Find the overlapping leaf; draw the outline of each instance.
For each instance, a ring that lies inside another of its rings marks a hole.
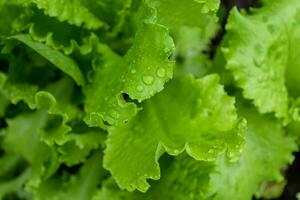
[[[206,74],[209,68],[207,55],[202,54],[203,51],[207,51],[211,40],[216,34],[219,28],[217,21],[216,13],[219,7],[219,1],[202,1],[186,0],[180,1],[164,0],[160,1],[152,0],[148,2],[157,9],[158,22],[166,26],[174,38],[176,46],[176,56],[181,58],[183,62],[178,64],[180,70],[186,73],[191,73],[200,77]]]
[[[104,199],[113,200],[145,200],[160,199],[171,200],[175,199],[182,200],[205,200],[212,199],[209,193],[210,186],[210,175],[214,170],[214,162],[196,161],[186,155],[180,155],[173,159],[163,160],[164,165],[162,169],[162,175],[161,180],[152,182],[152,186],[146,193],[122,191],[119,188],[112,178],[104,181],[101,189],[97,192],[92,200],[100,200]]]
[[[57,175],[50,178],[41,184],[37,190],[35,190],[35,198],[39,200],[59,200],[72,199],[77,200],[91,199],[95,192],[100,182],[102,177],[106,174],[104,170],[103,171],[101,159],[102,155],[101,152],[97,151],[92,155],[80,169],[80,170],[76,175],[62,176]]]
[[[55,200],[76,199],[141,200],[164,199],[168,200],[251,199],[253,195],[260,197],[278,197],[284,183],[282,172],[293,159],[292,152],[297,150],[299,139],[299,63],[300,4],[297,0],[287,1],[282,0],[272,1],[262,0],[261,8],[242,11],[232,10],[221,47],[215,58],[217,69],[212,70],[220,75],[209,75],[211,63],[209,55],[213,54],[210,42],[219,29],[217,14],[219,0],[66,0],[0,0],[0,28],[0,154],[0,199],[28,199]],[[245,103],[244,97],[253,101],[258,110],[242,108],[239,113],[248,120],[248,128],[245,133],[246,122],[237,113],[234,97],[227,96],[227,92],[235,96],[239,103]],[[277,187],[271,191],[269,183],[275,183]],[[219,82],[220,77],[226,85],[225,89]],[[243,89],[243,96],[237,91],[236,87]],[[263,115],[271,112],[275,113],[277,119],[271,115]],[[100,127],[108,130],[108,136]],[[102,158],[102,148],[106,148]]]
[[[263,194],[260,188],[266,181],[283,182],[282,170],[286,165],[292,162],[293,158],[292,153],[297,150],[297,146],[293,137],[285,135],[284,129],[279,121],[271,117],[259,115],[253,108],[242,108],[242,114],[248,121],[248,129],[245,135],[245,147],[238,161],[233,162],[223,155],[213,162],[197,161],[184,155],[178,156],[172,160],[167,161],[163,168],[163,174],[161,180],[153,183],[152,187],[144,194],[137,192],[132,193],[119,190],[112,180],[105,182],[104,187],[95,195],[95,200],[103,198],[114,200],[147,200],[159,198],[168,199],[189,199],[193,200],[232,199],[240,199],[251,200],[253,195],[259,196]]]
[[[241,149],[243,142],[241,136],[245,123],[239,121],[234,105],[234,99],[228,96],[219,84],[217,75],[211,75],[199,80],[190,77],[186,77],[172,80],[165,90],[143,104],[143,110],[139,112],[137,116],[124,126],[109,128],[109,135],[105,152],[104,163],[105,167],[110,170],[120,187],[131,191],[135,189],[142,191],[146,191],[150,185],[146,182],[146,178],[159,179],[160,175],[160,170],[158,164],[158,159],[165,150],[172,155],[177,155],[185,150],[191,156],[198,160],[213,160],[221,153],[225,151],[230,157],[234,157]]]
[[[284,117],[287,115],[288,99],[288,90],[293,90],[290,85],[297,82],[297,74],[299,63],[297,54],[298,50],[294,46],[299,39],[297,32],[299,28],[299,24],[300,6],[299,1],[288,2],[279,0],[281,1],[271,2],[263,1],[267,4],[259,9],[253,10],[251,14],[241,13],[235,9],[232,10],[227,26],[228,33],[225,39],[223,51],[227,61],[226,68],[231,71],[238,86],[242,88],[244,96],[248,99],[251,99],[262,113],[273,112],[279,117]]]
[[[292,152],[297,150],[297,146],[293,137],[287,136],[280,122],[270,117],[260,115],[255,111],[251,109],[242,109],[242,115],[245,116],[248,122],[248,130],[245,137],[246,144],[241,157],[237,162],[231,163],[226,160],[227,159],[222,158],[217,161],[218,170],[211,176],[213,188],[215,189],[216,193],[215,199],[229,200],[234,198],[250,200],[254,194],[260,197],[259,188],[264,181],[270,181],[281,182],[284,178],[281,173],[283,168],[288,164],[292,162],[293,160]],[[250,176],[245,177],[246,173]]]
[[[37,6],[37,8],[42,9],[43,9],[46,14],[50,16],[58,18],[61,21],[66,21],[71,24],[78,26],[82,25],[89,29],[97,29],[105,25],[105,24],[92,13],[84,6],[82,5],[81,1],[77,0],[73,1],[69,0],[64,1],[48,0],[18,0],[19,3],[25,5],[30,5],[31,3]]]
[[[48,46],[57,50],[61,50],[68,55],[75,52],[77,49],[81,54],[85,55],[89,53],[93,50],[94,43],[96,43],[97,39],[93,33],[85,32],[79,27],[73,26],[65,22],[60,22],[55,18],[44,15],[42,12],[35,11],[33,16],[30,17],[30,24],[28,32],[34,40],[40,42],[44,42]]]
[[[29,47],[36,51],[38,53],[67,74],[71,76],[78,85],[83,85],[84,83],[84,78],[80,69],[74,60],[58,51],[56,51],[50,48],[44,44],[36,42],[31,39],[29,35],[20,35],[12,36],[9,38],[18,40],[25,44]]]
[[[131,99],[136,99],[140,102],[151,97],[156,93],[161,91],[165,82],[169,80],[172,76],[173,66],[174,62],[168,59],[174,48],[173,42],[166,28],[152,20],[155,11],[146,5],[140,9],[145,9],[148,13],[147,18],[142,20],[135,36],[135,40],[132,46],[124,57],[120,57],[110,50],[107,46],[101,45],[98,46],[98,51],[102,54],[102,58],[96,66],[93,82],[85,89],[86,98],[85,107],[87,114],[86,120],[89,125],[101,125],[103,120],[113,125],[119,125],[131,119],[137,112],[137,106],[133,103],[126,103],[122,95],[123,93],[128,94]]]

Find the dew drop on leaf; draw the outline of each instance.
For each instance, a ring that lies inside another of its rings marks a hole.
[[[132,74],[135,74],[136,72],[135,68],[134,70],[133,68],[131,71]]]
[[[165,69],[163,68],[161,68],[157,70],[157,76],[162,78],[163,77],[165,76]]]
[[[153,83],[154,79],[152,76],[144,76],[143,78],[143,82],[147,85],[151,85]]]
[[[138,92],[142,92],[144,88],[142,87],[144,86],[138,85],[136,88],[136,89]]]

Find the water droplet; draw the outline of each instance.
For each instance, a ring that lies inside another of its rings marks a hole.
[[[214,150],[213,149],[209,149],[208,153],[210,154],[214,153]]]
[[[133,68],[131,71],[132,74],[135,74],[136,72],[135,68],[134,70]]]
[[[148,85],[151,85],[153,83],[154,79],[152,76],[144,76],[143,78],[143,82]]]
[[[172,50],[168,47],[165,47],[164,50],[165,53],[167,53],[171,51]]]
[[[142,92],[144,88],[142,87],[144,86],[138,85],[136,88],[136,89],[138,92]]]
[[[165,76],[165,72],[166,73],[164,68],[161,68],[157,70],[157,76],[162,78],[163,77]]]

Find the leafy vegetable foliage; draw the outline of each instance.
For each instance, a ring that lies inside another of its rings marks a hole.
[[[224,20],[219,0],[67,0],[0,0],[0,199],[74,200],[138,200],[167,199],[173,200],[250,199],[254,197],[278,197],[284,184],[284,170],[293,160],[293,152],[297,151],[299,141],[299,58],[300,4],[297,0],[287,1],[282,0],[272,1],[263,0],[261,7],[246,11],[233,8],[230,12],[224,37],[213,59],[209,54],[212,50],[212,40],[221,28],[220,22]]]

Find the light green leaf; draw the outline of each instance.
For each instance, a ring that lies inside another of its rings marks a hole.
[[[131,191],[135,189],[142,191],[146,191],[150,185],[146,182],[146,178],[159,179],[160,174],[160,170],[157,162],[163,151],[167,151],[170,155],[177,155],[185,150],[189,155],[198,160],[204,160],[208,161],[213,160],[221,153],[226,151],[228,156],[232,158],[238,154],[243,143],[241,136],[245,123],[239,121],[234,105],[234,99],[228,96],[224,91],[222,86],[217,83],[219,79],[217,75],[211,75],[199,80],[190,77],[178,78],[169,83],[164,91],[142,104],[144,109],[138,113],[138,115],[127,124],[120,127],[112,127],[108,129],[109,133],[106,151],[105,149],[104,165],[112,174],[121,188]]]
[[[231,72],[238,87],[242,88],[244,97],[253,101],[254,105],[258,108],[261,113],[265,113],[274,112],[277,117],[285,117],[287,113],[288,103],[288,91],[285,85],[286,82],[289,88],[291,84],[297,83],[299,60],[298,51],[293,47],[299,40],[298,31],[293,31],[299,28],[300,4],[297,0],[290,2],[280,0],[269,2],[261,8],[253,10],[250,15],[245,12],[240,12],[236,9],[232,10],[226,27],[227,33],[224,44],[223,49],[227,63],[226,68]]]
[[[23,101],[32,109],[36,108],[35,107],[34,96],[38,89],[37,86],[32,85],[24,83],[22,84],[15,83],[13,84],[8,81],[7,80],[7,75],[3,73],[0,72],[0,93],[3,97],[3,101],[10,101],[11,103],[16,104],[21,101]],[[3,106],[6,104],[2,104]]]
[[[133,103],[128,103],[124,100],[122,96],[122,92],[124,85],[121,78],[122,76],[123,70],[125,70],[123,60],[113,52],[106,46],[101,46],[102,52],[106,52],[103,57],[103,66],[96,65],[95,73],[94,75],[93,82],[86,86],[84,92],[86,97],[85,102],[85,111],[87,115],[84,120],[90,125],[95,126],[104,126],[103,121],[104,120],[111,124],[118,124],[123,123],[131,118],[136,115],[137,111],[138,111],[137,106]]]
[[[127,72],[126,77],[122,77],[125,79],[125,83],[124,91],[133,99],[137,99],[138,101],[142,101],[151,97],[156,93],[161,91],[165,82],[172,78],[172,75],[174,62],[169,60],[169,57],[172,53],[174,49],[173,39],[169,35],[167,29],[163,26],[158,25],[151,22],[146,22],[146,21],[141,24],[137,33],[136,32],[135,40],[132,46],[126,55],[125,59]]]
[[[174,200],[205,200],[212,199],[209,193],[210,185],[210,175],[214,170],[214,162],[196,161],[184,154],[178,156],[173,159],[162,160],[159,162],[165,165],[162,167],[162,178],[158,181],[152,182],[152,186],[146,193],[142,193],[137,191],[133,192],[124,191],[120,190],[116,183],[111,179],[105,180],[100,190],[96,194],[92,200],[100,200],[104,199],[111,200],[151,200],[155,199]]]
[[[14,94],[15,98],[9,99],[14,103],[16,103],[15,100],[24,100],[32,108],[30,109],[36,108],[38,111],[43,113],[44,117],[41,117],[44,121],[42,126],[43,130],[39,130],[41,135],[41,140],[49,144],[55,143],[60,144],[64,143],[65,138],[65,134],[71,130],[67,123],[69,121],[73,118],[78,115],[77,110],[70,105],[70,97],[72,93],[72,89],[68,87],[69,83],[65,81],[66,79],[51,85],[46,89],[53,92],[52,94],[47,91],[38,91],[21,90],[23,85],[8,84],[5,90],[4,89],[4,94],[10,94],[9,95]],[[68,92],[63,95],[61,94],[62,90],[68,88]],[[17,93],[12,93],[16,90],[12,90],[12,88],[16,88]],[[30,99],[29,104],[25,99]],[[57,99],[52,95],[53,94],[56,95]],[[28,93],[24,94],[23,92],[28,91]],[[57,101],[58,98],[59,104]],[[60,97],[63,96],[63,98]]]
[[[246,144],[240,159],[236,162],[229,162],[223,157],[216,162],[218,171],[211,176],[211,181],[214,191],[216,192],[215,199],[226,200],[239,199],[250,200],[254,194],[261,195],[257,193],[260,186],[264,181],[272,181],[281,182],[284,178],[281,173],[281,171],[286,165],[291,163],[293,160],[292,152],[297,150],[297,146],[295,143],[294,138],[286,135],[280,121],[274,119],[268,116],[262,116],[252,109],[242,109],[242,115],[248,120],[248,129],[245,136],[245,140]]]
[[[35,85],[25,84],[13,84],[7,83],[3,89],[1,91],[2,94],[9,100],[14,104],[16,104],[21,101],[23,101],[32,109],[34,109],[36,105],[35,106],[34,95],[38,90],[38,89]]]
[[[41,140],[50,145],[55,144],[63,144],[65,141],[65,134],[70,132],[71,128],[66,124],[70,121],[75,118],[80,118],[82,115],[76,106],[71,103],[71,99],[74,91],[74,85],[70,79],[66,78],[53,83],[46,87],[44,91],[36,91],[39,89],[34,85],[21,84],[11,83],[8,80],[4,85],[4,87],[0,91],[6,98],[14,104],[17,104],[18,102],[23,100],[31,109],[36,109],[40,112],[44,113],[45,123],[40,131],[41,136]]]
[[[169,166],[166,166],[163,171],[161,180],[157,182],[154,182],[152,186],[147,193],[143,194],[139,193],[135,193],[136,199],[143,200],[159,199],[170,200],[200,200],[209,199],[208,192],[210,188],[209,181],[210,183],[210,175],[214,170],[214,162],[196,161],[186,155],[180,155],[170,162]]]
[[[44,13],[52,17],[56,17],[57,18],[61,21],[66,21],[71,24],[74,25],[79,26],[83,26],[88,29],[97,29],[106,25],[85,7],[83,5],[80,0],[67,0],[63,1],[57,0],[18,0],[18,2],[24,5],[26,5],[35,4],[37,8],[44,10]]]
[[[149,4],[156,8],[157,12],[158,23],[162,24],[168,28],[175,41],[176,47],[176,57],[182,61],[177,64],[180,73],[191,73],[199,77],[205,76],[209,68],[208,60],[208,56],[201,53],[208,50],[211,39],[214,37],[219,29],[216,13],[220,3],[218,0],[214,1],[176,0],[148,0]]]
[[[259,197],[263,194],[261,188],[266,182],[282,183],[284,179],[281,171],[294,160],[292,153],[297,150],[297,146],[293,137],[286,135],[284,129],[279,121],[269,116],[263,116],[259,114],[252,108],[243,108],[241,112],[248,122],[248,129],[245,136],[245,147],[239,159],[235,162],[230,161],[225,155],[220,156],[215,162],[209,162],[197,161],[184,155],[177,156],[172,161],[168,160],[162,169],[163,170],[161,180],[152,183],[152,187],[144,194],[137,192],[133,193],[119,190],[117,186],[111,181],[107,181],[98,193],[98,199],[105,198],[109,200],[148,200],[161,198],[162,199],[187,199],[196,200],[200,199],[229,200],[236,199],[251,200],[253,195]]]
[[[98,51],[102,54],[102,58],[96,66],[93,82],[86,87],[85,93],[86,97],[85,106],[85,110],[87,113],[86,122],[91,125],[101,125],[103,120],[113,125],[118,125],[123,124],[135,116],[138,110],[134,103],[127,103],[122,96],[123,93],[128,94],[130,98],[140,102],[152,96],[163,89],[164,83],[168,81],[172,76],[174,62],[168,59],[174,49],[174,45],[171,37],[170,37],[166,28],[153,22],[149,21],[143,20],[137,32],[132,46],[124,57],[120,57],[110,50],[106,45],[98,45]],[[146,7],[145,9],[150,9]]]
[[[39,91],[35,96],[35,100],[37,105],[37,109],[43,111],[45,117],[44,117],[46,121],[44,125],[43,126],[44,129],[41,134],[41,140],[42,140],[48,144],[51,145],[55,143],[60,144],[62,144],[64,141],[65,134],[71,131],[71,128],[67,125],[68,119],[69,121],[69,116],[60,109],[60,105],[58,104],[56,100],[50,93],[42,91]],[[48,116],[46,115],[49,114]]]
[[[207,23],[209,24],[212,19],[216,20],[216,13],[219,7],[220,1],[216,0],[211,1],[207,0],[203,0],[199,1],[195,0],[181,0],[183,1],[177,0],[174,1],[170,0],[147,0],[147,2],[157,10],[158,23],[162,24],[168,27],[172,33],[178,33],[182,27],[188,27],[192,28],[194,27],[198,27],[202,28]],[[207,19],[210,21],[204,21],[200,20],[202,18]],[[195,19],[198,18],[200,19]]]

